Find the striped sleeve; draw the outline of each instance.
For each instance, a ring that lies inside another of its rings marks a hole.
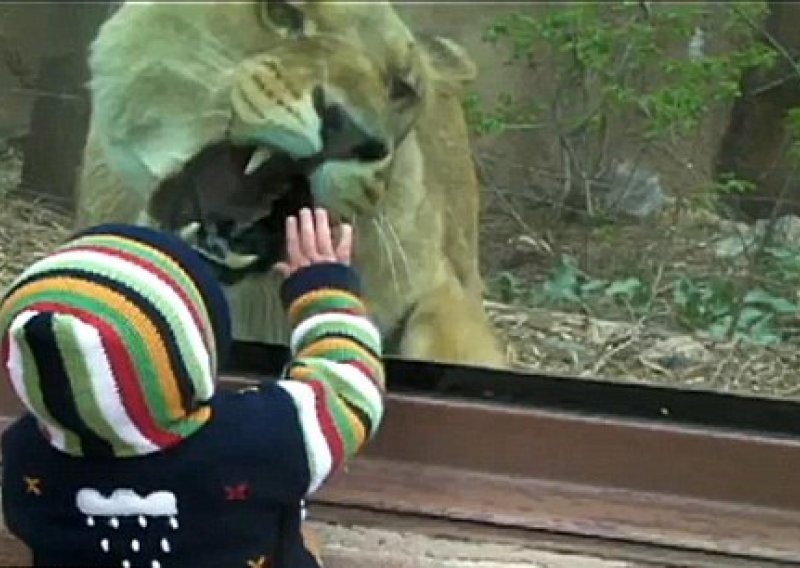
[[[278,386],[288,393],[296,408],[303,437],[310,475],[309,494],[315,491],[347,460],[355,456],[375,434],[383,418],[385,385],[380,332],[369,318],[364,302],[360,299],[358,278],[348,266],[336,264],[323,264],[310,267],[296,273],[284,284],[283,299],[287,308],[292,331],[290,344],[292,357]]]

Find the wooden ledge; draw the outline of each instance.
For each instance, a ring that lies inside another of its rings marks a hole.
[[[364,454],[313,499],[312,507],[330,520],[347,519],[391,526],[400,523],[431,526],[439,532],[465,526],[473,537],[514,538],[530,543],[557,543],[558,550],[603,551],[610,558],[626,557],[644,562],[658,558],[661,566],[800,566],[800,405],[779,401],[734,398],[712,393],[673,392],[632,385],[604,385],[579,379],[527,376],[473,368],[391,361],[385,425]],[[223,388],[236,388],[254,383],[250,377],[275,371],[258,367],[253,361],[268,361],[280,368],[282,361],[255,348],[250,359],[240,351],[238,375],[224,378]],[[20,407],[0,394],[0,430]],[[482,398],[491,385],[493,401]],[[514,404],[498,402],[503,397],[514,398]]]

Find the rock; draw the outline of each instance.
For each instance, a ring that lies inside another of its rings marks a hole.
[[[606,192],[602,193],[599,200],[601,206],[610,214],[628,216],[638,219],[643,219],[656,215],[662,211],[667,203],[668,199],[662,188],[659,178],[657,174],[640,165],[635,166],[629,161],[623,161],[617,165],[612,173],[605,178],[604,184],[607,188]]]
[[[766,234],[767,229],[770,223],[770,219],[759,219],[753,227],[740,223],[729,222],[720,224],[720,229],[723,234],[728,234],[714,243],[714,249],[717,257],[731,259],[742,255],[746,250],[758,246]],[[776,219],[774,228],[773,228],[771,245],[793,249],[800,249],[800,217],[792,215],[786,215]]]
[[[741,255],[754,244],[754,240],[752,236],[743,236],[735,235],[727,237],[715,242],[714,247],[714,251],[717,258],[724,259],[728,259],[735,258]]]
[[[783,246],[789,248],[800,248],[800,217],[792,215],[787,215],[776,219],[772,235],[772,244],[778,246]],[[755,225],[755,232],[756,238],[763,238],[770,223],[770,219],[759,219]]]

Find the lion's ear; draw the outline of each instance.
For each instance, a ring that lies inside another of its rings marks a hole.
[[[420,34],[417,38],[418,43],[424,51],[432,77],[434,81],[448,84],[453,87],[458,88],[476,79],[478,73],[476,65],[464,48],[454,41],[444,37]]]

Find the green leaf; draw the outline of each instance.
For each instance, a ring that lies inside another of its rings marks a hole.
[[[800,309],[797,305],[784,298],[780,297],[774,296],[763,290],[759,289],[748,291],[744,299],[744,304],[757,304],[767,306],[777,313],[782,315],[799,313]]]
[[[579,304],[581,300],[577,292],[579,291],[579,276],[580,272],[574,258],[564,255],[556,266],[552,270],[550,276],[543,286],[543,291],[546,297],[552,301],[565,301]]]
[[[620,295],[625,296],[629,299],[632,299],[638,291],[642,289],[643,285],[639,279],[635,277],[630,277],[630,278],[615,281],[606,289],[605,294],[610,297],[618,296]]]
[[[706,330],[713,338],[720,341],[725,339],[732,322],[732,316],[727,316],[711,324]]]
[[[750,307],[744,307],[741,312],[739,318],[738,327],[741,329],[748,329],[756,323],[765,317],[770,317],[770,314],[758,308]]]

